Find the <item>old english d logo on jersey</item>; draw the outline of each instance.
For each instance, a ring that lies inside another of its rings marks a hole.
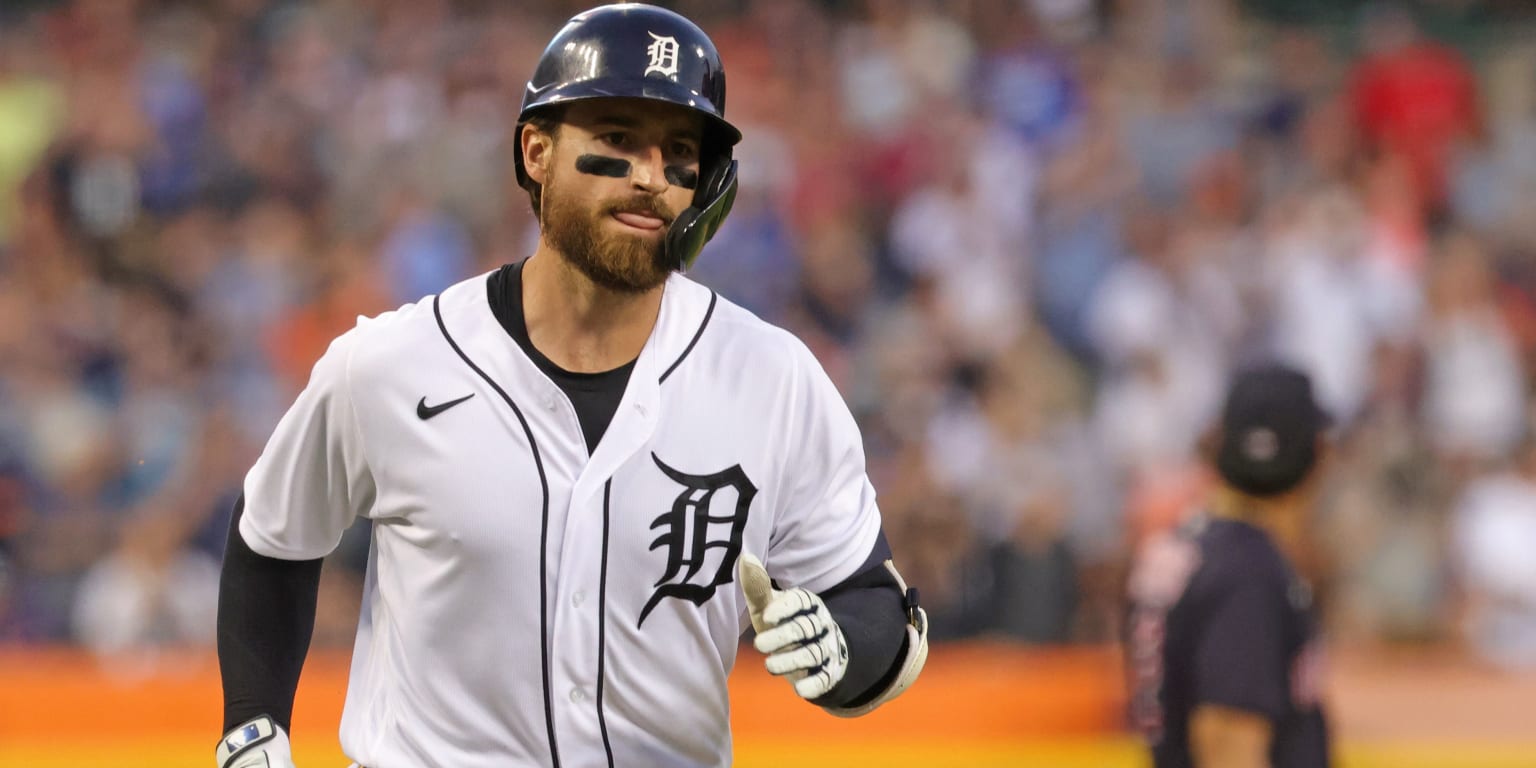
[[[644,620],[663,598],[681,598],[700,606],[713,596],[717,587],[731,583],[734,566],[741,550],[742,537],[751,503],[758,490],[738,464],[710,475],[690,475],[670,467],[653,453],[652,458],[664,474],[684,487],[668,509],[652,522],[650,528],[661,532],[648,549],[664,548],[667,554],[666,570],[655,583],[656,589],[642,610],[637,626],[643,625]],[[714,549],[722,550],[714,568],[698,579]],[[716,492],[732,488],[735,492],[734,506],[727,498],[716,504]]]
[[[674,79],[678,73],[678,66],[677,57],[679,45],[676,39],[671,36],[660,36],[653,33],[648,33],[653,41],[646,49],[650,61],[643,75],[648,77],[653,71]]]

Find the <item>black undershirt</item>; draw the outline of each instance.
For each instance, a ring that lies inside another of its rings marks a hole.
[[[489,277],[487,286],[490,308],[500,324],[530,358],[567,396],[575,409],[590,455],[607,429],[619,405],[635,365],[634,361],[609,371],[594,373],[571,372],[559,367],[533,346],[529,337],[522,298],[522,262],[504,265]]]

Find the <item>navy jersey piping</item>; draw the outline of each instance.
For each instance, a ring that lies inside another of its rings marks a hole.
[[[559,768],[560,764],[554,727],[548,635],[547,544],[549,517],[549,493],[548,482],[536,440],[526,419],[515,403],[502,387],[473,362],[452,337],[445,325],[440,308],[441,296],[435,296],[433,302],[434,315],[440,332],[457,355],[506,402],[517,418],[527,437],[540,480],[542,495],[539,568],[541,617],[540,622],[541,668],[546,725],[553,768]]]
[[[608,551],[610,524],[610,503],[612,478],[604,484],[602,541],[598,606],[598,653],[596,707],[600,730],[609,768],[614,766],[613,753],[609,738],[603,706],[603,697],[605,685],[605,663],[606,587],[608,564]]]
[[[677,359],[659,378],[658,384],[663,383],[693,350],[701,337],[711,318],[718,299],[718,294],[711,290],[711,299],[700,325],[693,337]]]

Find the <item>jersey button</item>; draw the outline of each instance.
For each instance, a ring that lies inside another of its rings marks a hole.
[[[573,688],[570,692],[569,697],[571,702],[578,704],[583,703],[586,699],[586,694],[581,688]]]
[[[572,605],[578,607],[585,601],[585,593],[582,591],[576,591],[571,598]]]

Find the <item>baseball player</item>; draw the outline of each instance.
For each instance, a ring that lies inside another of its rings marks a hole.
[[[1232,384],[1213,446],[1214,464],[1221,481],[1206,511],[1177,531],[1146,545],[1132,571],[1127,642],[1131,722],[1149,743],[1156,768],[1325,768],[1330,764],[1329,739],[1320,697],[1319,643],[1310,589],[1287,558],[1300,544],[1300,531],[1315,494],[1318,461],[1324,450],[1327,419],[1314,400],[1308,377],[1281,366],[1265,366],[1240,372]]]
[[[555,766],[720,766],[732,762],[726,680],[749,621],[768,670],[792,682],[794,693],[838,716],[861,716],[901,693],[918,676],[927,654],[926,618],[892,566],[856,424],[828,378],[803,343],[682,276],[729,211],[736,189],[738,130],[725,120],[725,74],[713,43],[693,22],[657,7],[621,3],[578,14],[552,39],[527,87],[517,128],[516,172],[539,218],[541,237],[534,255],[359,324],[333,341],[245,479],[222,574],[218,629],[227,732],[216,748],[220,768],[292,766],[287,733],[295,689],[312,628],[321,560],[358,517],[372,521],[371,553],[339,740],[347,757],[368,768]]]

